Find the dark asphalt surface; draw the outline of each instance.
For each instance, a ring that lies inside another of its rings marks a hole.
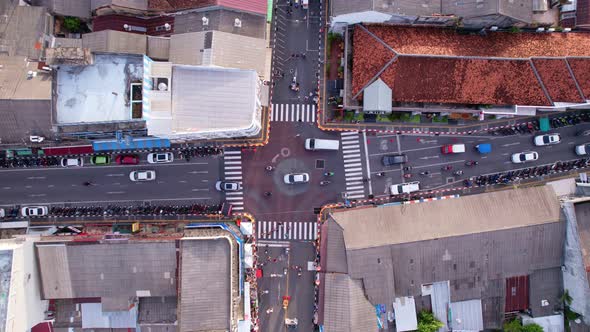
[[[90,164],[89,158],[85,158],[85,165],[80,168],[64,168],[60,167],[40,168],[0,169],[0,204],[4,205],[84,203],[124,204],[128,201],[135,202],[159,202],[170,204],[220,203],[224,196],[214,188],[215,182],[220,178],[223,157],[192,158],[190,162],[178,160],[168,164],[148,164],[144,157],[139,165],[120,165],[94,166]],[[136,170],[156,170],[156,180],[148,182],[132,182],[129,178],[129,173]],[[83,186],[86,181],[92,182],[93,186]]]
[[[297,331],[313,331],[313,319],[314,288],[313,283],[315,272],[307,270],[308,262],[315,258],[315,249],[311,243],[292,242],[280,244],[271,244],[268,248],[261,244],[259,250],[260,256],[259,261],[265,263],[262,267],[264,276],[258,280],[260,307],[261,331],[287,331],[284,322],[285,318],[297,318],[298,322]],[[286,312],[283,308],[283,296],[291,296],[290,302]],[[302,267],[301,277],[293,267],[298,266]],[[288,245],[290,249],[289,255],[285,252]],[[267,310],[272,308],[272,312],[267,314]],[[287,268],[287,274],[284,273]]]
[[[380,135],[367,137],[368,157],[373,193],[376,197],[389,194],[388,187],[393,184],[415,181],[420,181],[422,189],[440,189],[444,188],[462,186],[463,180],[473,176],[482,175],[553,163],[557,161],[565,161],[579,158],[573,150],[576,145],[590,142],[590,138],[574,134],[589,125],[580,125],[554,129],[548,132],[561,134],[562,142],[555,145],[538,147],[533,144],[533,137],[543,133],[509,136],[465,136],[457,137]],[[408,172],[403,170],[401,166],[383,167],[381,160],[384,155],[401,153],[408,155],[408,162],[403,166],[411,166],[412,170]],[[537,151],[540,158],[536,161],[523,164],[515,164],[511,162],[511,154],[525,151]],[[441,145],[463,143],[466,147],[466,153],[442,155],[441,150]],[[475,145],[489,142],[492,146],[492,152],[488,154],[481,154],[476,150]],[[465,161],[474,160],[479,162],[478,166],[469,167],[464,165]],[[460,176],[452,175],[453,171],[461,170],[465,172]],[[440,169],[448,165],[452,166],[452,171],[444,171]],[[375,175],[383,171],[387,175],[380,177]],[[405,173],[413,174],[411,178],[404,178]],[[420,173],[428,170],[429,175],[420,175]]]

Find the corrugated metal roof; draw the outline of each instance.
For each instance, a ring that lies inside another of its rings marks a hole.
[[[128,243],[90,244],[52,244],[40,243],[36,245],[38,263],[39,265],[44,299],[104,297],[121,296],[131,297],[137,296],[138,292],[147,292],[152,296],[176,296],[176,259],[175,242]]]
[[[512,312],[517,311],[524,310],[528,309],[529,305],[529,276],[514,276],[506,279],[506,297],[505,312]]]
[[[347,250],[374,247],[390,244],[403,243],[492,231],[502,229],[508,229],[553,222],[561,220],[559,201],[550,186],[544,186],[514,190],[501,191],[479,195],[466,196],[451,200],[439,200],[425,204],[402,205],[338,211],[332,214],[333,219],[343,227]],[[406,220],[413,220],[409,224]]]
[[[395,315],[396,329],[399,332],[409,331],[413,331],[417,329],[417,318],[415,302],[413,297],[409,296],[407,297],[397,297],[393,303],[394,315]]]
[[[182,240],[180,249],[181,261],[180,271],[181,275],[179,294],[179,332],[192,331],[230,330],[230,314],[232,298],[230,292],[230,276],[233,272],[230,268],[230,245],[226,238],[216,239]]]
[[[451,303],[452,317],[451,327],[453,331],[480,331],[484,330],[482,310],[482,304],[481,300],[477,299],[475,300],[471,300]]]
[[[561,267],[554,267],[556,268],[538,270],[534,271],[529,277],[529,287],[530,291],[529,298],[529,305],[531,313],[534,317],[548,316],[551,315],[560,308],[561,304],[560,297],[563,293],[563,289],[562,272]]]
[[[444,281],[440,282],[434,282],[431,287],[432,287],[430,298],[432,311],[435,317],[445,325],[439,329],[439,332],[448,331],[448,311],[450,307],[451,301],[449,281]]]
[[[392,91],[390,87],[384,82],[379,78],[368,86],[363,92],[363,111],[381,111],[390,112],[392,109]]]
[[[377,331],[377,319],[375,309],[372,304],[368,301],[363,292],[362,282],[357,280],[352,280],[347,274],[333,273],[325,273],[325,302],[323,319],[324,327],[324,332],[347,332],[370,331]]]

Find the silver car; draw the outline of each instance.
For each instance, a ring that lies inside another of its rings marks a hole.
[[[168,163],[173,162],[174,158],[173,154],[170,152],[163,152],[159,153],[152,153],[148,154],[147,159],[148,163]]]
[[[134,171],[129,174],[129,176],[130,180],[135,182],[152,181],[156,179],[156,175],[155,171],[151,170],[141,170],[139,171]]]

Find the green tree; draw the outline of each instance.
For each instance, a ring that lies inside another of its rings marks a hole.
[[[503,327],[503,331],[508,332],[522,332],[522,327],[521,322],[516,319],[514,319],[510,321],[504,323]]]
[[[535,323],[531,323],[531,324],[524,325],[522,328],[522,332],[543,332],[543,328],[539,325]]]
[[[65,17],[64,20],[64,28],[73,33],[80,32],[82,23],[81,23],[80,19],[79,19],[75,17]]]
[[[444,326],[444,324],[434,317],[433,313],[428,311],[422,310],[418,315],[418,332],[434,332]]]

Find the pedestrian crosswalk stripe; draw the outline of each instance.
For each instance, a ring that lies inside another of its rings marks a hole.
[[[232,155],[236,154],[241,155],[241,151],[224,151],[224,155]]]
[[[271,107],[271,121],[276,122],[315,122],[316,114],[316,104],[272,104]]]
[[[343,131],[345,132],[341,132],[341,136],[344,136],[355,135],[359,133],[356,131]]]
[[[356,144],[358,145],[346,145],[342,146],[342,148],[343,150],[358,149],[360,148],[360,145]]]
[[[360,153],[360,149],[356,149],[358,150],[343,150],[343,154],[346,154],[344,155],[349,154],[356,153]]]
[[[363,195],[347,195],[347,198],[350,199],[358,199],[363,198],[365,197],[364,193]]]
[[[365,187],[363,186],[347,186],[346,189],[347,191],[359,189],[363,189]]]
[[[346,137],[342,137],[342,143],[343,145],[352,144],[358,143],[358,138],[353,136],[344,136]]]
[[[288,222],[266,221],[258,221],[256,233],[259,240],[301,240],[306,241],[315,240],[317,237],[317,222],[300,222],[294,221]]]
[[[224,151],[224,173],[225,181],[242,181],[242,173],[241,150],[230,150],[228,151]],[[225,192],[225,199],[228,203],[232,205],[232,210],[237,211],[243,211],[244,209],[243,204],[244,196],[243,191],[238,191],[234,192]]]
[[[356,155],[344,155],[343,157],[345,160],[346,163],[346,159],[354,158],[358,158],[362,155],[358,154],[354,154]]]
[[[362,171],[362,167],[358,168],[354,168],[348,169],[349,168],[345,169],[346,174],[347,173],[349,172]]]
[[[354,164],[345,164],[345,169],[352,167],[358,167],[363,165],[360,163],[356,163]]]

